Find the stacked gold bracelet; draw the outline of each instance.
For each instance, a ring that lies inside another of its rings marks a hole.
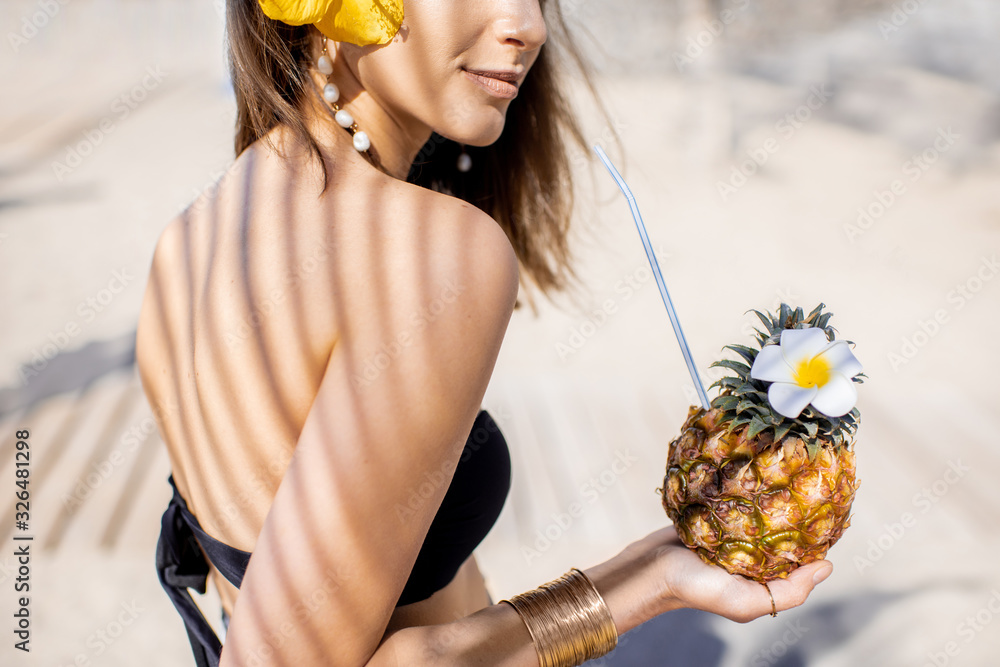
[[[533,640],[541,667],[573,667],[608,653],[616,647],[618,639],[617,627],[604,600],[588,576],[577,568],[573,568],[564,575],[531,591],[500,601],[509,603],[522,618]]]

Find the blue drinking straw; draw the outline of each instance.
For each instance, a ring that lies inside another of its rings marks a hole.
[[[701,381],[666,286],[633,195],[627,184],[599,145],[594,145],[594,149],[622,191],[628,202],[662,298],[686,363],[703,408],[707,412],[710,408],[710,403]]]

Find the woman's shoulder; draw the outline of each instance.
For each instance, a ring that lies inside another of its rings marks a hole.
[[[278,143],[284,156],[277,155],[261,140],[242,152],[218,181],[204,191],[188,208],[165,225],[154,252],[154,262],[166,270],[229,257],[227,264],[249,262],[257,273],[261,267],[280,267],[273,276],[256,274],[263,284],[285,281],[289,272],[307,279],[293,281],[304,288],[322,291],[331,287],[325,277],[340,276],[343,284],[355,284],[383,270],[385,261],[402,280],[420,279],[431,263],[435,271],[464,275],[475,288],[517,293],[519,262],[506,233],[489,214],[462,199],[399,180],[373,169],[332,171],[326,191],[316,168]],[[306,271],[318,262],[328,271]]]
[[[484,250],[490,255],[499,259],[499,255],[507,254],[511,257],[516,257],[510,241],[495,219],[481,209],[462,199],[413,184],[395,181],[395,187],[399,188],[402,197],[408,198],[409,223],[444,243],[452,242],[464,256],[478,249]]]
[[[378,224],[397,234],[402,227],[411,237],[399,247],[404,256],[399,258],[402,263],[406,263],[405,255],[412,254],[415,262],[433,261],[438,269],[457,275],[470,284],[474,290],[513,293],[515,297],[519,280],[519,265],[515,251],[505,232],[490,215],[470,203],[453,196],[401,181],[396,181],[390,186],[395,189],[402,204],[395,210],[404,211],[402,215],[381,215]]]

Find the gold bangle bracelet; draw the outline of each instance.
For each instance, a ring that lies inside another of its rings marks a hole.
[[[617,627],[604,600],[588,576],[577,568],[573,568],[564,575],[531,591],[500,601],[509,603],[518,613],[524,622],[534,643],[541,667],[573,667],[606,654],[616,647],[618,639]]]

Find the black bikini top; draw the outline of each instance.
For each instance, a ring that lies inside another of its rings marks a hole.
[[[507,444],[497,425],[484,409],[478,414],[445,496],[430,526],[407,582],[395,606],[400,606],[426,599],[452,581],[458,570],[489,532],[500,514],[511,485],[511,466]],[[187,590],[191,587],[201,594],[206,594],[209,565],[206,555],[226,579],[239,588],[252,554],[232,547],[213,538],[204,531],[178,491],[171,474],[167,479],[175,492],[161,520],[161,531],[156,550],[156,567],[160,582],[184,621],[198,667],[218,667],[222,644]],[[407,514],[411,507],[397,507],[395,511]]]

